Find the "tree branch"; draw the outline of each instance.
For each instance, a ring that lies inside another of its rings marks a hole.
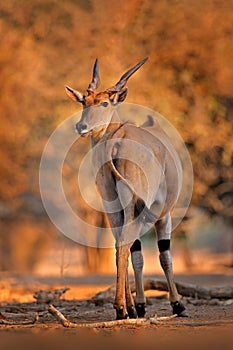
[[[64,315],[57,309],[51,304],[50,303],[48,311],[65,327],[69,328],[110,328],[123,325],[132,325],[137,326],[155,324],[163,324],[164,321],[168,321],[178,316],[176,314],[171,316],[163,317],[157,317],[157,315],[155,315],[155,317],[148,319],[144,318],[140,319],[126,319],[122,320],[106,321],[91,323],[83,323],[79,324],[68,321]]]

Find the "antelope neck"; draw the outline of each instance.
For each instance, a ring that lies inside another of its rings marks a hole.
[[[114,132],[120,128],[124,123],[121,122],[114,117],[114,114],[113,116],[105,131],[104,135],[99,137],[98,136],[96,137],[91,136],[92,146],[95,146],[98,142],[106,140],[110,134],[114,134]]]

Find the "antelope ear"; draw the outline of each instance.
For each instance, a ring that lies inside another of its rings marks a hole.
[[[84,101],[83,95],[78,91],[73,89],[70,87],[66,85],[65,88],[65,90],[68,96],[73,100],[77,102],[83,103]]]
[[[121,90],[120,91],[113,94],[110,99],[113,104],[115,104],[120,103],[124,101],[126,97],[128,92],[128,88],[125,88]]]

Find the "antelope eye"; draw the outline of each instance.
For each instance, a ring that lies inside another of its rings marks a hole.
[[[108,102],[103,102],[102,105],[103,107],[107,107],[108,106]]]

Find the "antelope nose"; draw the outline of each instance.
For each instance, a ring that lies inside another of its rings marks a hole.
[[[76,124],[76,128],[79,134],[81,134],[85,131],[87,131],[87,125],[86,124],[78,123]]]

